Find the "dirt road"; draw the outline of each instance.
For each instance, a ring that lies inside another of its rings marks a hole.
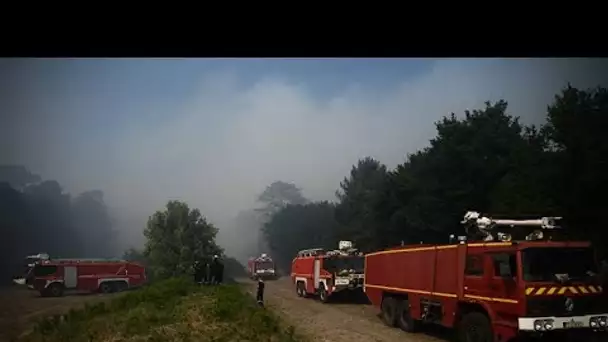
[[[299,331],[311,337],[316,341],[337,342],[367,341],[406,342],[443,342],[447,341],[447,336],[436,337],[429,334],[431,332],[412,334],[408,334],[396,328],[390,328],[384,325],[378,316],[378,311],[369,304],[335,303],[323,304],[313,298],[301,298],[297,296],[289,278],[282,278],[278,280],[266,282],[265,298],[266,306],[274,309]],[[248,280],[239,281],[249,285],[251,293],[254,294],[255,283]],[[441,335],[447,335],[443,331]]]
[[[37,292],[30,291],[26,288],[8,287],[6,288],[0,288],[0,341],[14,341],[21,334],[28,329],[31,322],[42,317],[66,312],[72,308],[79,308],[83,307],[85,303],[93,303],[105,300],[119,294],[107,295],[96,294],[84,295],[70,295],[58,298],[41,298]]]

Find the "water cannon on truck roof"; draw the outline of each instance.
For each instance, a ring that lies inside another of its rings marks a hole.
[[[561,222],[563,217],[545,217],[523,218],[502,218],[493,216],[485,215],[476,211],[468,211],[461,222],[464,225],[467,236],[463,237],[459,235],[458,240],[462,243],[470,238],[474,240],[481,240],[486,242],[495,241],[516,241],[523,240],[528,241],[553,240],[556,232],[562,230]],[[454,239],[453,234],[449,238]]]

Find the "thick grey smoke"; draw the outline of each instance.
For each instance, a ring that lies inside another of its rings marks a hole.
[[[256,196],[273,180],[294,181],[309,199],[332,199],[339,182],[359,157],[372,156],[392,167],[404,160],[405,155],[425,146],[434,134],[434,122],[451,112],[461,115],[464,110],[481,107],[484,101],[505,98],[509,103],[510,113],[519,116],[527,123],[541,122],[553,95],[569,82],[578,87],[595,86],[605,80],[605,60],[489,59],[485,60],[436,60],[431,71],[412,78],[404,77],[400,84],[380,93],[364,81],[345,86],[322,98],[316,95],[305,78],[295,78],[287,72],[282,75],[261,73],[245,86],[240,74],[229,69],[201,73],[199,82],[190,87],[184,100],[177,102],[164,97],[162,89],[171,94],[171,78],[147,94],[134,80],[119,77],[122,70],[114,70],[110,60],[75,63],[71,72],[51,61],[1,61],[0,102],[3,123],[0,127],[0,163],[22,164],[50,179],[56,179],[71,192],[101,188],[114,214],[124,245],[141,243],[141,231],[148,216],[169,199],[181,199],[197,207],[221,228],[221,241],[229,250],[237,236],[230,231],[238,211],[253,207]],[[96,82],[111,76],[124,83],[111,87],[96,87]],[[168,61],[154,60],[150,72],[159,72]]]

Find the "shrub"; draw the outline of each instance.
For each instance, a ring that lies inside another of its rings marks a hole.
[[[271,311],[259,308],[251,297],[243,291],[239,285],[197,286],[189,279],[175,278],[159,282],[115,298],[108,302],[85,306],[82,310],[71,310],[66,314],[49,317],[38,322],[32,332],[23,339],[27,341],[91,341],[114,340],[147,341],[181,341],[196,340],[204,336],[207,340],[220,341],[298,341],[303,338],[296,336],[294,328],[285,326]]]

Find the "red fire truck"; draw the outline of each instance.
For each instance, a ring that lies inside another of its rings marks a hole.
[[[365,281],[364,290],[372,304],[380,308],[384,322],[390,326],[398,326],[408,332],[415,332],[421,323],[432,323],[455,329],[460,341],[501,342],[528,335],[555,337],[561,334],[604,336],[608,320],[608,304],[597,276],[598,268],[589,242],[560,241],[556,234],[561,230],[556,223],[561,218],[521,219],[500,219],[485,217],[475,212],[468,212],[463,223],[467,228],[467,234],[484,237],[481,241],[468,241],[466,236],[458,237],[458,242],[442,245],[419,245],[407,246],[366,254]]]
[[[297,295],[301,297],[306,297],[312,294],[316,294],[322,303],[328,302],[332,294],[344,291],[361,291],[363,286],[364,258],[362,253],[358,252],[350,241],[340,241],[338,250],[329,251],[319,248],[303,250],[299,252],[292,262],[291,278],[296,288]]]
[[[248,260],[248,272],[251,279],[255,279],[259,277],[266,279],[277,279],[277,273],[275,268],[275,264],[272,258],[270,258],[267,254],[263,253],[258,257],[253,257]]]
[[[36,256],[28,256],[29,267],[26,276],[22,279],[15,279],[16,284],[25,284],[31,289],[39,291],[42,296],[61,296],[66,292],[98,292],[107,293],[125,290],[143,285],[146,280],[145,268],[139,264],[122,260],[86,259],[50,259],[47,254],[40,254]]]

